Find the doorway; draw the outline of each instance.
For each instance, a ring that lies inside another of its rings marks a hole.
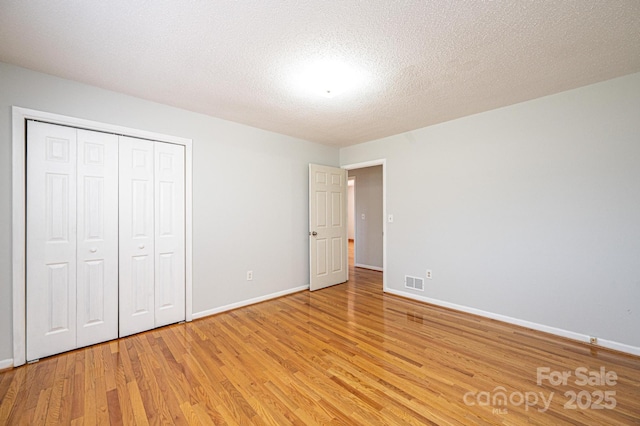
[[[386,161],[382,159],[364,163],[360,163],[343,166],[343,168],[348,170],[348,213],[349,235],[349,266],[352,271],[357,271],[353,268],[365,269],[382,272],[383,290],[386,289],[386,199],[386,174],[385,165]]]

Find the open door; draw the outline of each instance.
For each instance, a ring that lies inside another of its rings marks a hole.
[[[310,264],[310,290],[312,291],[348,281],[348,250],[347,227],[347,171],[339,168],[310,164],[309,173],[309,230]]]

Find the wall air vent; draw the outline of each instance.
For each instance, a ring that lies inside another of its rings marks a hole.
[[[424,291],[424,279],[419,277],[416,277],[405,275],[405,287],[417,290]]]

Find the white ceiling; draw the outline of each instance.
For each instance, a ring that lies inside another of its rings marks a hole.
[[[197,1],[143,0],[0,0],[0,60],[24,67],[170,105],[324,144],[345,146],[408,131],[433,124],[640,71],[640,0],[287,0],[203,0]],[[295,84],[298,71],[321,58],[341,61],[364,72],[365,83],[332,99],[303,92]]]

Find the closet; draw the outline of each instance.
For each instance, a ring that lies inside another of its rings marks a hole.
[[[27,246],[26,289],[27,361],[185,320],[185,155],[183,146],[33,121],[27,121]]]

